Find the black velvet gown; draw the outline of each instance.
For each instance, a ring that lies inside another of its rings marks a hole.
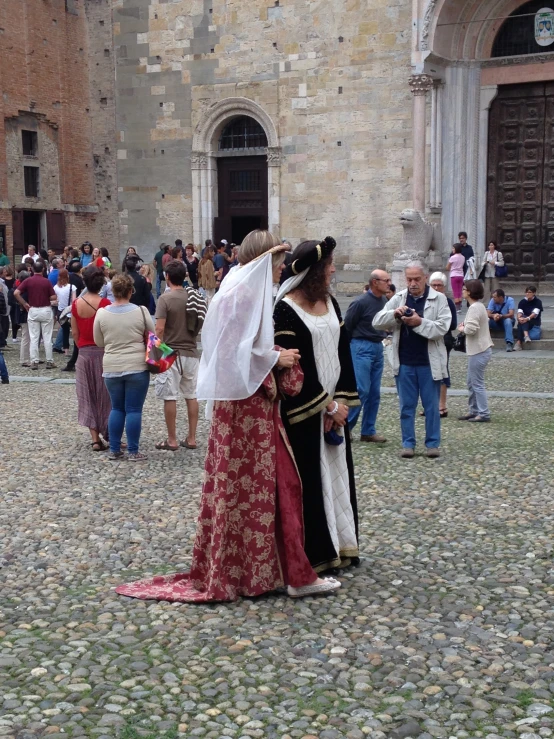
[[[337,551],[331,537],[325,510],[320,461],[321,449],[321,414],[327,405],[334,400],[348,406],[360,405],[350,350],[350,340],[343,323],[338,303],[332,298],[333,306],[340,324],[340,336],[338,350],[340,366],[340,375],[333,397],[323,388],[318,376],[311,332],[296,311],[284,299],[278,302],[274,309],[275,343],[285,349],[294,348],[299,350],[301,357],[300,365],[304,373],[303,389],[295,398],[284,394],[281,401],[281,414],[302,481],[305,536],[305,551],[313,568],[318,572],[358,562],[358,547]],[[357,541],[358,535],[357,505],[350,436],[347,425],[344,429],[351,505],[354,518]]]

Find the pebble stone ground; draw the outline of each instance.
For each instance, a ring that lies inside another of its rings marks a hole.
[[[85,431],[76,426],[74,386],[18,382],[1,388],[2,430],[0,472],[0,739],[87,737],[128,739],[168,737],[311,739],[518,737],[532,739],[552,736],[554,728],[554,667],[553,464],[554,400],[492,398],[493,424],[475,427],[455,421],[466,405],[463,397],[452,398],[443,428],[443,458],[398,460],[399,434],[396,398],[384,395],[378,428],[391,440],[382,447],[354,444],[360,514],[362,565],[342,575],[342,588],[334,598],[291,601],[283,594],[207,606],[143,602],[115,596],[114,585],[137,577],[188,568],[194,535],[207,428],[202,422],[200,450],[170,454],[151,450],[164,433],[160,405],[149,395],[145,411],[143,441],[150,456],[147,464],[110,463],[104,454],[92,454]],[[489,369],[489,388],[551,392],[554,360],[497,356]],[[454,387],[463,388],[464,357],[453,358]],[[19,374],[13,353],[7,352],[12,373]]]

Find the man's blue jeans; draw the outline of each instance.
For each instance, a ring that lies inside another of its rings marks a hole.
[[[4,357],[3,353],[0,350],[0,379],[9,379],[9,375],[6,363]]]
[[[433,379],[430,366],[410,366],[401,364],[396,380],[396,384],[399,397],[402,444],[403,448],[414,448],[416,444],[415,431],[415,417],[418,401],[420,397],[425,413],[425,427],[426,431],[425,446],[429,448],[439,448],[441,435],[439,405],[441,381]]]
[[[351,352],[355,373],[358,392],[363,406],[354,407],[349,410],[348,423],[351,432],[355,426],[363,408],[361,434],[365,436],[376,435],[376,420],[379,410],[381,381],[384,363],[383,343],[360,339],[351,339]]]
[[[500,321],[494,321],[493,319],[489,319],[489,326],[491,330],[499,331],[503,326],[505,337],[505,342],[513,344],[514,342],[513,331],[513,327],[515,322],[513,319],[507,318]]]
[[[164,279],[164,277],[163,272],[159,273],[158,271],[156,279],[156,287],[157,297],[159,298],[161,294],[161,283]]]
[[[149,387],[150,375],[148,371],[143,371],[117,377],[105,378],[105,383],[110,396],[112,407],[109,418],[108,424],[110,452],[119,452],[121,448],[121,438],[125,427],[127,437],[129,453],[134,454],[138,452],[142,420],[142,411]]]
[[[57,331],[56,340],[55,340],[53,345],[53,349],[60,350],[62,350],[63,346],[63,332],[62,328],[58,323],[57,327]]]

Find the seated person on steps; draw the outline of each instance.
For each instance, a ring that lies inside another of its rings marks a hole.
[[[498,331],[503,330],[505,338],[507,352],[513,351],[514,343],[513,328],[515,324],[515,303],[512,297],[506,297],[504,290],[498,289],[494,291],[487,307],[487,313],[489,317],[489,326],[492,331]]]

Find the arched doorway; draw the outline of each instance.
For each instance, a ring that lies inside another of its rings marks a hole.
[[[491,106],[489,118],[487,202],[487,238],[496,241],[504,255],[511,278],[526,280],[554,279],[554,129],[554,82],[542,81],[517,84],[499,85],[497,94]],[[532,0],[515,9],[503,22],[492,42],[491,58],[520,57],[550,53],[554,42],[554,11],[545,7],[545,0]]]
[[[268,229],[268,216],[267,157],[265,153],[268,144],[265,132],[261,125],[250,116],[238,116],[227,123],[219,138],[217,163],[218,177],[218,215],[214,220],[214,238],[218,242],[224,238],[239,245],[249,232],[257,228]]]
[[[445,250],[455,241],[460,230],[467,231],[480,266],[489,239],[497,241],[506,258],[509,280],[554,280],[554,159],[552,155],[554,102],[551,92],[554,86],[554,11],[545,0],[482,0],[426,0],[423,12],[414,21],[413,75],[410,79],[415,105],[424,86],[431,114],[430,156],[426,150],[425,126],[414,127],[414,165],[428,157],[429,186],[427,208],[440,213]]]
[[[271,118],[259,104],[247,98],[228,98],[209,106],[195,130],[191,159],[193,206],[193,227],[195,244],[210,238],[232,240],[239,244],[244,235],[255,227],[265,227],[278,236],[280,229],[280,173],[281,157],[276,129]]]

